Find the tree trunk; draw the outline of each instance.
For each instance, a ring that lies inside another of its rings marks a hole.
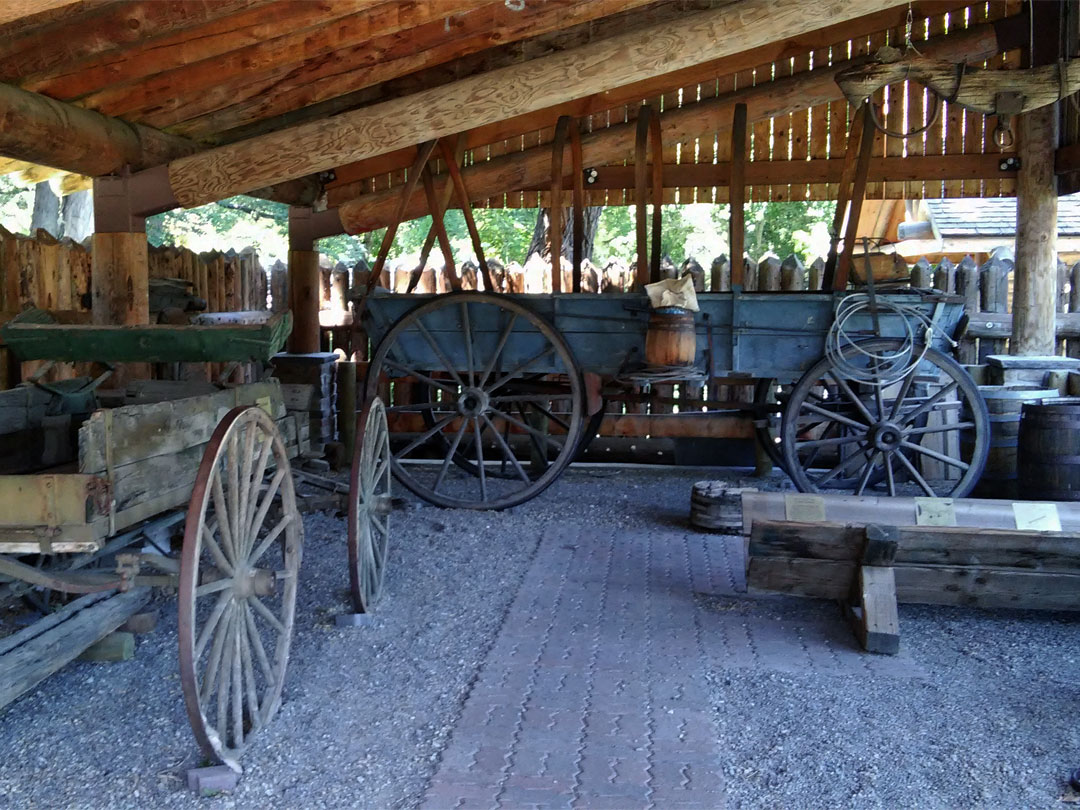
[[[526,259],[537,253],[544,257],[548,257],[550,252],[550,241],[549,234],[550,218],[549,209],[543,208],[538,210],[537,218]],[[584,228],[582,248],[582,260],[592,260],[595,242],[602,206],[587,206],[584,211]],[[573,218],[572,209],[563,209],[563,233],[561,250],[564,257],[572,261],[573,241]]]
[[[48,181],[42,181],[35,185],[34,203],[30,230],[32,235],[40,229],[44,229],[53,236],[57,238],[61,237],[60,224],[60,200],[52,190]]]
[[[93,233],[93,208],[92,193],[89,189],[64,196],[61,205],[61,237],[69,238],[80,243],[88,236]]]

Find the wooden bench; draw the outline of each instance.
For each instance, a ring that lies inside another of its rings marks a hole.
[[[996,608],[1080,610],[1080,532],[1037,532],[967,527],[854,525],[755,519],[749,532],[747,590],[841,600],[863,647],[872,652],[895,654],[899,647],[898,602]]]

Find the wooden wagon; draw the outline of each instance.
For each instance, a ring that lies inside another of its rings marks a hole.
[[[236,385],[160,381],[132,383],[123,395],[99,396],[96,381],[86,377],[57,383],[33,382],[0,393],[0,441],[25,451],[6,455],[0,482],[0,572],[9,593],[33,590],[88,595],[0,643],[0,694],[8,701],[79,654],[86,646],[114,629],[146,600],[151,585],[177,590],[179,599],[179,662],[184,698],[195,737],[206,755],[236,767],[241,752],[278,709],[292,637],[303,534],[289,462],[308,448],[307,418],[287,412],[276,379]],[[100,327],[59,325],[36,311],[5,326],[4,342],[22,360],[95,360],[109,362],[266,362],[281,346],[290,329],[288,313],[262,323],[209,326]],[[377,431],[382,412],[377,402],[365,412],[350,517],[350,567],[358,611],[369,609],[378,595],[386,547],[387,469],[379,479]]]

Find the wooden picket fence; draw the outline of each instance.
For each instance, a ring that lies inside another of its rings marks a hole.
[[[58,241],[42,229],[32,236],[11,233],[0,227],[0,321],[7,321],[29,306],[60,312],[70,322],[89,323],[91,315],[91,252],[88,247],[67,239]],[[148,256],[150,279],[179,279],[187,283],[189,292],[205,301],[208,313],[267,309],[268,305],[268,279],[254,250],[198,253],[182,248],[150,246]],[[20,378],[6,349],[0,345],[0,389],[12,386]],[[60,378],[71,375],[71,369],[62,369],[53,377]],[[281,290],[278,303],[281,309],[287,307]]]

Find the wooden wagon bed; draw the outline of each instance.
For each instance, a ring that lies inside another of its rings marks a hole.
[[[195,396],[182,396],[188,384],[158,385],[149,399],[165,397],[170,393],[181,398],[151,401],[94,410],[77,431],[77,460],[35,473],[0,475],[0,498],[6,505],[0,516],[0,553],[90,552],[99,549],[107,537],[165,511],[188,504],[199,463],[214,430],[226,413],[238,405],[259,405],[271,415],[280,430],[291,458],[307,449],[308,428],[303,414],[286,414],[279,383],[275,380],[241,385]],[[27,404],[22,429],[33,431],[44,417],[44,407],[35,412],[30,406],[40,398],[35,389],[18,390],[10,398],[23,397]]]

